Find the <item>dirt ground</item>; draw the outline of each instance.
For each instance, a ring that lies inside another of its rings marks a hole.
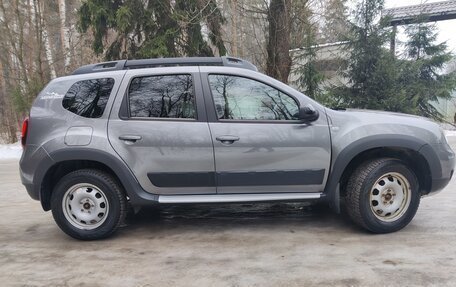
[[[397,233],[385,235],[375,235],[367,233],[351,224],[345,214],[339,215],[305,204],[269,204],[191,205],[144,210],[122,227],[116,235],[106,240],[90,242],[77,241],[67,236],[54,224],[51,214],[42,211],[39,202],[31,200],[20,183],[17,161],[0,161],[0,286],[227,286],[456,286],[456,183],[454,179],[445,190],[433,197],[423,198],[416,217],[408,227]]]

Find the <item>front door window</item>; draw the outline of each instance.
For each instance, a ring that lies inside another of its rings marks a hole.
[[[289,120],[299,120],[299,106],[293,98],[286,94],[270,86],[255,80],[237,76],[227,75],[209,75],[209,82],[215,105],[218,119],[225,120],[276,120],[280,121]]]

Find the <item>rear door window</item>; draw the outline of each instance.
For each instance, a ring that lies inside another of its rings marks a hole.
[[[193,84],[193,80],[191,75],[184,74],[182,75],[165,75],[153,76],[137,77],[133,79],[129,87],[128,96],[129,109],[131,118],[155,118],[196,119],[195,94]]]

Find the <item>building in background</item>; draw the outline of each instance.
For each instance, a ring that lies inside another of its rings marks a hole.
[[[337,42],[333,43],[329,43],[316,45],[312,47],[316,54],[316,68],[325,76],[320,88],[324,89],[333,86],[345,85],[348,84],[348,80],[343,75],[344,70],[347,68],[347,58],[349,57],[348,42]],[[306,64],[306,48],[299,48],[297,49],[292,49],[290,52],[293,62],[292,71],[289,78],[289,84],[297,89],[297,81],[299,77],[298,70],[299,72],[299,67]]]

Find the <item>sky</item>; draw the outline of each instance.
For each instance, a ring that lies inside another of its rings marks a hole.
[[[447,41],[447,43],[449,50],[456,54],[456,19],[452,20],[448,20],[444,21],[436,22],[438,29],[439,34],[438,41],[441,42]],[[424,3],[440,2],[443,0],[429,0],[425,1],[419,0],[385,0],[385,8],[393,8]],[[399,40],[404,40],[403,35],[398,35]]]

